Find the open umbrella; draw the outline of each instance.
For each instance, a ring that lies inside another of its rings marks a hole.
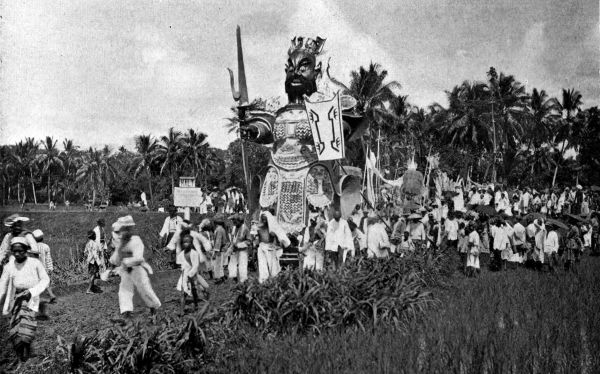
[[[528,219],[532,219],[545,218],[545,215],[541,213],[533,212],[535,213],[530,213],[526,215],[527,220]]]
[[[580,216],[571,214],[565,214],[565,216],[578,222],[585,222],[588,221],[584,218]]]
[[[546,222],[547,225],[552,225],[558,228],[558,229],[567,230],[569,229],[569,226],[562,222],[558,220],[552,219],[548,219]]]
[[[591,191],[597,192],[600,191],[600,187],[595,185],[594,185],[590,187]]]
[[[497,212],[494,207],[493,207],[489,205],[477,205],[474,209],[474,211],[480,214],[484,214],[488,216],[493,216],[497,215]]]

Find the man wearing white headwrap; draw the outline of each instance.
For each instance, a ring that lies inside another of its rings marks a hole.
[[[147,262],[143,259],[144,245],[140,237],[132,234],[132,230],[135,225],[132,216],[125,216],[119,218],[113,225],[113,235],[115,246],[115,250],[110,259],[110,262],[117,267],[116,272],[120,275],[121,279],[119,290],[119,304],[121,314],[126,317],[130,317],[133,310],[133,296],[136,289],[145,303],[150,309],[151,314],[154,314],[157,308],[161,306],[160,301],[154,292],[150,283],[149,274],[152,274],[152,270]]]
[[[280,226],[274,216],[269,211],[263,211],[260,216],[260,223],[257,231],[258,249],[257,253],[258,265],[258,279],[261,284],[271,277],[275,277],[281,270],[279,259],[283,252],[282,248],[277,243],[284,247],[290,246],[290,241],[285,232]]]

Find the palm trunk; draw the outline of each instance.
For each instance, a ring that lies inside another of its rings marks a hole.
[[[50,174],[48,174],[47,183],[47,198],[48,204],[51,200],[50,187],[51,183],[50,178]]]
[[[174,200],[174,187],[175,189],[174,177],[172,171],[171,172],[171,177],[172,193],[172,197]]]
[[[96,196],[96,188],[94,185],[92,195],[92,210],[95,206]]]
[[[34,204],[37,205],[37,199],[36,195],[34,182],[33,179],[32,169],[30,166],[30,178],[31,184],[34,200]]]
[[[151,174],[149,168],[147,168],[148,178],[148,185],[150,196],[150,201],[153,202],[153,194],[152,187]]]
[[[558,168],[558,164],[557,162],[555,169],[552,182],[552,187],[554,187],[557,175]]]
[[[17,190],[17,200],[20,204],[21,200],[20,191],[20,182],[18,182],[17,185],[18,189]]]
[[[558,169],[560,161],[564,158],[564,152],[566,144],[564,140],[563,143],[560,154],[560,158],[557,162],[555,168],[552,184],[552,187],[554,187],[556,180]]]

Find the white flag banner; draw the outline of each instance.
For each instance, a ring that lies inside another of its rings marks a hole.
[[[317,155],[319,160],[332,160],[343,159],[345,155],[343,129],[341,114],[341,102],[339,92],[329,101],[312,102],[305,96],[305,100],[306,110],[311,128],[312,134]]]

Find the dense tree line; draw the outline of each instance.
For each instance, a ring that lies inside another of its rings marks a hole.
[[[469,176],[476,182],[495,180],[515,185],[526,184],[541,187],[562,183],[600,184],[600,119],[597,105],[582,109],[584,103],[582,95],[574,89],[563,89],[560,98],[549,97],[544,89],[533,88],[530,93],[514,76],[496,71],[492,66],[482,81],[465,81],[446,92],[448,107],[435,103],[426,108],[411,105],[409,97],[399,94],[400,84],[395,81],[387,82],[387,71],[372,63],[353,72],[346,93],[357,99],[357,109],[365,115],[367,127],[362,136],[350,140],[346,163],[362,167],[368,150],[379,154],[381,171],[390,179],[401,176],[413,154],[421,170],[425,167],[427,156],[440,155],[440,167],[453,175]],[[61,145],[51,137],[39,140],[29,137],[13,145],[0,146],[1,203],[26,202],[43,203],[52,200],[56,202],[110,201],[114,203],[125,203],[139,199],[140,191],[145,190],[153,204],[169,199],[179,176],[194,176],[198,186],[207,188],[233,186],[244,187],[241,144],[238,139],[225,150],[210,147],[206,134],[191,129],[183,133],[171,127],[168,133],[159,137],[138,134],[135,138],[135,151],[121,147],[115,151],[108,146],[82,150],[70,139],[63,140]],[[249,161],[250,175],[257,175],[264,171],[269,158],[269,148],[246,142],[244,148]],[[237,132],[239,122],[233,109],[233,114],[224,125],[231,132]],[[256,109],[269,109],[267,101],[258,98],[253,104]]]

